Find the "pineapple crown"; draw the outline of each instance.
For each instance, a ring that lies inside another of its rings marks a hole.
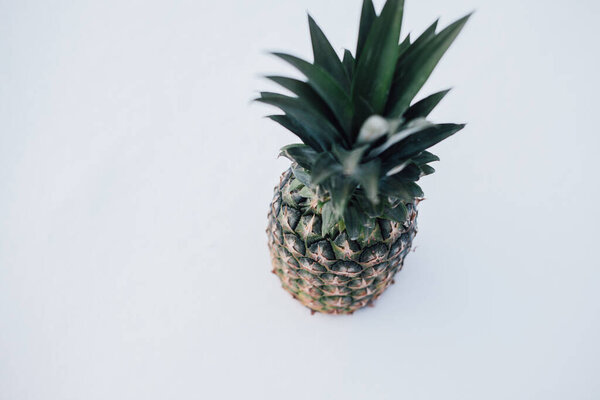
[[[409,35],[399,42],[404,6],[404,0],[388,0],[379,16],[371,0],[364,0],[355,55],[346,49],[341,60],[325,35],[309,14],[308,18],[314,57],[313,64],[289,54],[272,53],[296,68],[306,77],[305,81],[279,76],[266,77],[295,95],[291,96],[263,91],[256,100],[279,108],[285,114],[268,116],[298,136],[304,144],[285,145],[280,154],[291,160],[294,176],[319,196],[322,204],[323,234],[332,231],[339,222],[353,238],[367,235],[373,218],[381,218],[403,222],[407,213],[406,205],[423,196],[422,190],[416,183],[421,177],[435,172],[429,164],[440,158],[425,150],[462,129],[463,124],[435,124],[425,119],[448,92],[444,90],[411,104],[439,61],[466,23],[470,15],[465,16],[437,33],[437,20],[412,43]]]

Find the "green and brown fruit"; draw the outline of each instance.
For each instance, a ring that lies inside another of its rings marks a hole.
[[[291,160],[292,165],[282,176],[270,208],[267,232],[273,267],[284,288],[312,311],[345,315],[372,303],[393,281],[411,247],[416,231],[417,206],[424,193],[416,182],[422,177],[435,171],[429,164],[440,159],[426,150],[462,129],[463,124],[435,124],[426,118],[449,91],[445,90],[412,102],[445,52],[465,25],[468,15],[437,33],[437,20],[414,41],[408,36],[399,42],[404,4],[403,0],[388,0],[378,16],[371,0],[364,0],[357,47],[354,55],[346,49],[341,60],[323,33],[309,15],[309,24],[314,56],[313,63],[283,53],[273,53],[296,68],[306,77],[305,81],[279,76],[267,77],[290,92],[292,96],[263,91],[257,100],[279,108],[284,113],[269,117],[298,136],[303,143],[285,146],[280,153]]]

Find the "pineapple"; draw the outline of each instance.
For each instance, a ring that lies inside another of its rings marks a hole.
[[[376,13],[372,0],[364,0],[356,51],[345,50],[341,59],[314,20],[309,15],[309,25],[314,57],[313,63],[282,53],[272,53],[300,71],[306,80],[277,76],[266,77],[293,94],[292,96],[263,91],[257,100],[280,109],[284,113],[268,117],[297,135],[302,143],[285,146],[279,154],[291,160],[291,167],[282,175],[270,207],[267,232],[274,273],[278,276],[284,289],[314,313],[348,314],[373,303],[394,280],[394,276],[401,268],[417,231],[417,207],[424,194],[416,182],[422,177],[435,171],[429,164],[440,159],[426,150],[462,129],[463,124],[436,124],[425,119],[448,92],[444,90],[413,103],[415,97],[441,58],[468,20],[469,14],[437,33],[437,20],[412,42],[409,34],[400,42],[404,0],[388,0],[380,14]]]

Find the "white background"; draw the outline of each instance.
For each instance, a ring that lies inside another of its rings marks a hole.
[[[600,62],[597,24],[600,8],[598,1],[484,0],[407,0],[404,32],[419,33],[439,15],[443,26],[475,8],[473,17],[422,93],[455,87],[432,116],[438,122],[469,122],[467,129],[434,149],[441,157],[436,174],[422,181],[428,200],[422,203],[416,252],[408,256],[404,270],[376,306],[349,317],[312,315],[284,292],[271,272],[264,231],[272,189],[288,162],[276,157],[279,148],[296,138],[262,116],[274,111],[249,102],[259,89],[273,88],[258,75],[292,71],[263,51],[284,50],[311,58],[305,12],[309,9],[338,49],[355,46],[360,0],[102,1],[0,1],[0,399],[367,399],[600,399],[600,299],[598,150],[600,133],[597,126]]]

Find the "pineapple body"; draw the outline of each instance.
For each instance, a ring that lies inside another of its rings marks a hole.
[[[351,240],[345,230],[336,229],[333,234],[321,235],[322,218],[319,209],[318,198],[294,176],[291,169],[283,173],[270,207],[267,232],[274,273],[278,276],[284,289],[313,312],[336,314],[349,314],[374,302],[393,281],[395,274],[402,268],[405,257],[411,249],[413,239],[417,231],[417,219],[416,201],[406,205],[408,212],[404,223],[376,218],[375,227],[369,237]]]
[[[297,136],[303,142],[283,146],[280,154],[292,162],[291,168],[283,174],[271,205],[267,231],[274,272],[280,279],[284,288],[303,304],[315,312],[338,314],[348,314],[374,302],[393,281],[411,247],[416,231],[417,205],[425,194],[417,183],[423,177],[436,172],[430,164],[440,159],[427,150],[463,129],[465,124],[435,123],[427,118],[449,91],[443,90],[416,101],[416,97],[443,55],[469,19],[470,14],[439,30],[436,20],[414,41],[408,34],[400,41],[405,0],[386,0],[381,12],[377,14],[372,0],[363,0],[356,51],[345,49],[341,57],[312,17],[308,17],[313,54],[312,63],[289,53],[272,53],[299,71],[306,80],[274,75],[266,77],[288,93],[262,91],[256,100],[279,109],[279,113],[267,116]]]

